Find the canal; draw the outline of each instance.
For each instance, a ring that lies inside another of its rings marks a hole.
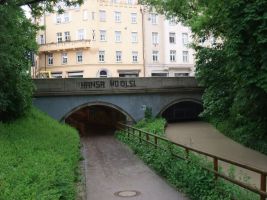
[[[267,171],[267,156],[246,147],[234,141],[222,134],[217,130],[210,124],[206,122],[198,121],[188,121],[184,122],[169,123],[166,129],[166,135],[169,139],[181,144],[200,150],[204,152],[208,153],[234,161],[257,168]],[[246,179],[250,177],[248,182],[259,187],[260,181],[260,177],[258,174],[250,172],[244,169],[236,168],[236,178],[241,180]],[[221,165],[226,173],[229,169],[229,165],[222,162],[218,163]]]

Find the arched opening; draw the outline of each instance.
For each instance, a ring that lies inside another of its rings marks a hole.
[[[78,130],[81,136],[85,136],[99,134],[113,134],[116,129],[117,123],[120,122],[125,122],[131,120],[130,116],[123,112],[113,106],[113,107],[105,105],[87,105],[74,110],[69,114],[65,117],[65,122]]]
[[[104,78],[102,77],[107,77],[107,71],[105,70],[101,70],[99,74],[100,74],[100,77]]]
[[[199,118],[199,114],[203,111],[203,107],[201,103],[187,100],[189,101],[185,101],[174,103],[167,107],[161,114],[161,116],[167,120],[169,122],[187,121],[198,120]]]

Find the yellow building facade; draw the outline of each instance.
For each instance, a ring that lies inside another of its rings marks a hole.
[[[65,13],[61,14],[53,13],[44,15],[39,21],[40,25],[44,25],[45,29],[38,34],[38,41],[40,45],[37,60],[37,67],[35,75],[41,71],[48,71],[52,78],[91,77],[143,77],[144,73],[143,50],[142,15],[140,7],[135,0],[112,0],[85,0],[83,5],[69,8],[65,8]]]

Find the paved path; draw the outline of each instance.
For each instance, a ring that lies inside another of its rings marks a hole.
[[[177,192],[174,188],[170,186],[163,180],[146,166],[124,145],[118,141],[110,134],[103,134],[103,129],[101,133],[94,130],[95,135],[82,138],[83,150],[85,161],[86,184],[87,200],[121,200],[125,199],[138,200],[188,200],[183,195]],[[119,197],[113,194],[119,191],[124,191],[127,190],[132,190],[139,191],[140,195],[131,198]]]
[[[267,171],[267,156],[264,155],[258,152],[245,147],[239,143],[235,142],[222,134],[211,125],[205,122],[181,122],[179,123],[173,123],[168,125],[166,131],[166,136],[170,139],[177,142],[200,150],[209,153],[217,155],[221,157],[225,158],[258,168]],[[250,173],[243,169],[239,174],[245,173],[251,177],[251,183],[259,186],[260,181],[259,176],[253,173]],[[223,167],[228,166],[222,163],[220,163]],[[237,173],[239,169],[238,168]]]

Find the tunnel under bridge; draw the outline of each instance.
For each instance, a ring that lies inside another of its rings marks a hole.
[[[152,109],[152,116],[163,116],[169,122],[173,122],[183,120],[190,120],[197,119],[199,113],[203,110],[201,98],[204,89],[198,85],[194,77],[182,77],[180,78],[119,78],[75,79],[40,79],[34,80],[37,89],[33,99],[34,105],[55,119],[64,122],[68,123],[75,127],[83,128],[81,124],[95,124],[113,127],[119,121],[136,122],[144,117],[144,110],[148,107]]]

